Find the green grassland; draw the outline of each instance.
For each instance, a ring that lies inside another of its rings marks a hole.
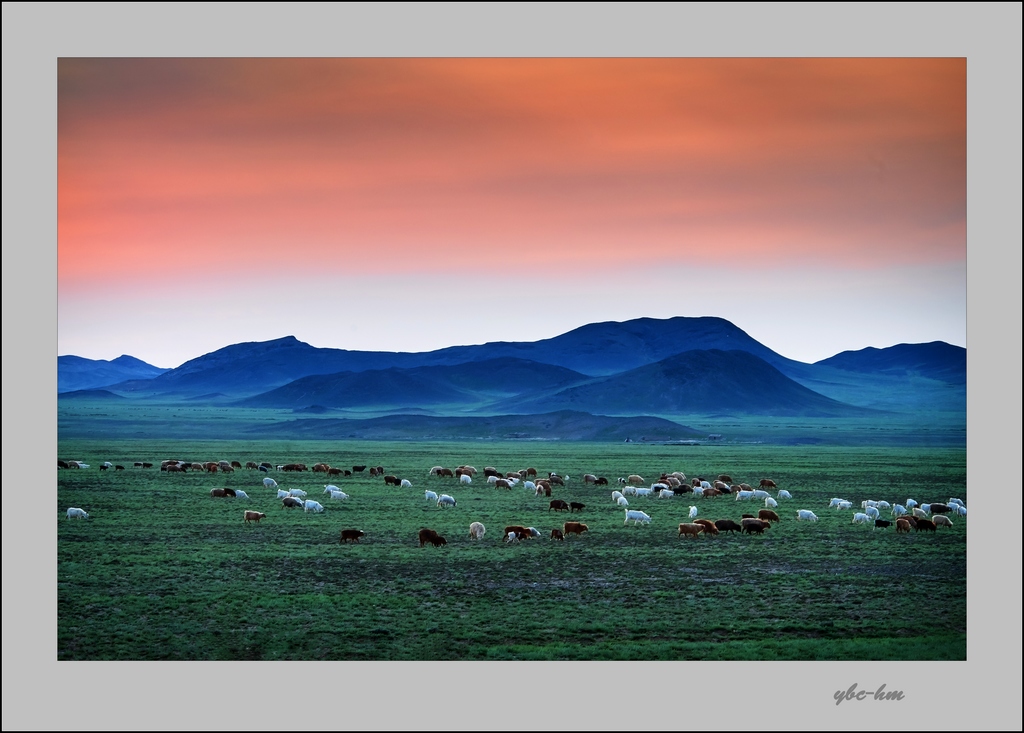
[[[904,536],[851,523],[851,513],[826,509],[833,495],[859,503],[865,499],[937,501],[966,496],[966,452],[963,446],[663,445],[504,441],[430,442],[67,438],[62,431],[58,457],[87,461],[91,469],[57,471],[57,658],[61,660],[287,660],[691,660],[966,660],[966,519],[936,533]],[[638,472],[649,482],[672,470],[751,483],[768,476],[795,497],[780,502],[781,521],[762,536],[677,537],[677,527],[694,505],[703,519],[735,518],[764,506],[728,498],[629,499],[653,517],[650,526],[627,526],[607,487],[583,486],[583,472],[615,478]],[[271,472],[282,488],[302,488],[327,507],[321,515],[283,508],[257,471],[176,474],[133,468],[133,462],[185,459],[381,465],[414,485],[400,490],[365,474],[328,480],[323,474]],[[581,515],[549,511],[548,501],[521,488],[493,489],[479,475],[470,487],[427,475],[431,466],[466,464],[509,471],[533,466],[573,477],[553,497],[587,504]],[[501,529],[508,524],[535,526],[546,536],[514,545],[502,543]],[[551,529],[571,519],[587,523],[591,531],[560,543],[546,538]],[[447,547],[418,547],[419,528],[432,527],[448,539]],[[459,506],[444,510],[423,498],[425,489],[452,494]],[[247,491],[251,499],[211,499],[209,489],[224,486]],[[342,503],[323,496],[324,484],[334,483],[352,496]],[[367,532],[360,544],[339,544],[341,528]],[[467,536],[470,522],[483,521],[488,533],[478,542]],[[268,514],[257,526],[242,523],[245,508]],[[797,508],[814,509],[820,522],[795,522]],[[66,520],[70,505],[89,511],[89,520]],[[103,460],[127,466],[125,471],[98,471]]]

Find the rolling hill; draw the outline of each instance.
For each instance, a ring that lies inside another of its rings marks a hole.
[[[723,413],[818,417],[834,417],[870,414],[870,411],[830,399],[802,386],[759,357],[744,351],[725,351],[713,349],[687,351],[663,360],[619,374],[562,390],[553,395],[515,403],[504,402],[494,406],[499,411],[519,408],[528,412],[545,410],[572,409],[603,414],[621,414]]]
[[[94,360],[72,355],[66,355],[57,357],[57,392],[61,393],[105,387],[129,380],[149,380],[169,371],[149,364],[131,356],[123,355],[113,360]]]
[[[238,404],[245,406],[300,409],[313,405],[337,408],[376,406],[380,407],[403,408],[445,404],[474,404],[524,393],[535,393],[585,381],[585,376],[564,368],[518,359],[491,359],[450,366],[419,367],[406,369],[394,368],[303,377],[271,391],[242,400]]]

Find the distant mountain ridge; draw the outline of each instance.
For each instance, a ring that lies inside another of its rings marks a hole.
[[[761,344],[726,319],[677,317],[588,324],[560,335],[534,342],[501,342],[449,347],[429,352],[370,352],[315,348],[291,336],[268,341],[233,344],[193,359],[177,368],[143,376],[136,370],[125,380],[88,385],[132,398],[270,407],[293,410],[318,409],[426,410],[437,415],[474,411],[480,414],[539,412],[568,409],[607,414],[715,414],[841,415],[858,406],[882,410],[959,410],[966,397],[966,350],[940,342],[847,352],[811,365],[785,358]],[[59,375],[74,366],[68,357],[59,357]]]
[[[152,365],[129,355],[124,355],[112,360],[94,360],[72,355],[58,356],[58,393],[77,391],[109,386],[123,381],[136,379],[149,380],[169,371]]]
[[[855,351],[846,351],[815,363],[817,365],[829,366],[849,371],[865,373],[882,373],[898,375],[917,375],[953,384],[967,384],[967,349],[939,341],[921,344],[901,344],[883,349],[871,347]]]

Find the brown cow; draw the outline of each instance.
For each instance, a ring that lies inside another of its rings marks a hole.
[[[764,521],[779,522],[780,518],[777,513],[769,509],[761,509],[758,513],[758,519]]]
[[[579,535],[586,531],[589,529],[587,525],[579,522],[566,522],[563,526],[564,535],[575,534]]]
[[[694,538],[698,538],[706,527],[704,525],[693,523],[680,523],[678,526],[678,536],[686,535]]]
[[[549,512],[552,510],[563,511],[569,509],[569,505],[563,500],[557,499],[553,499],[549,504]]]
[[[341,531],[340,538],[340,543],[353,542],[358,543],[359,539],[365,536],[365,532],[354,529],[345,529]]]
[[[244,513],[244,523],[256,522],[257,523],[263,518],[267,518],[265,513],[247,510]]]
[[[564,540],[564,535],[562,531],[556,528],[551,531],[550,539],[561,541]]]

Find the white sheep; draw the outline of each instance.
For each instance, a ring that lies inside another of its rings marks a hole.
[[[470,526],[470,538],[475,540],[482,539],[485,533],[485,527],[482,523],[478,522],[473,522]]]
[[[452,497],[446,494],[443,494],[438,497],[437,502],[437,507],[446,506],[457,506],[456,500]]]
[[[874,520],[879,518],[879,511],[877,507],[873,506],[865,507],[865,513],[870,519]]]
[[[66,519],[77,518],[81,518],[88,519],[89,516],[83,509],[75,507],[71,507],[67,509]]]
[[[629,503],[627,499],[623,496],[621,496],[615,501],[621,507],[628,507]]]
[[[853,517],[852,523],[868,523],[870,520],[869,516],[865,513],[855,513]]]
[[[434,491],[427,490],[425,493],[425,501],[438,501],[438,496]]]
[[[465,484],[472,484],[472,479],[469,475],[464,473],[460,475],[459,479],[460,483]]]
[[[774,499],[770,497],[765,497],[765,508],[778,508],[778,502]]]
[[[802,509],[797,511],[797,520],[819,521],[817,517],[813,512],[809,510]]]

